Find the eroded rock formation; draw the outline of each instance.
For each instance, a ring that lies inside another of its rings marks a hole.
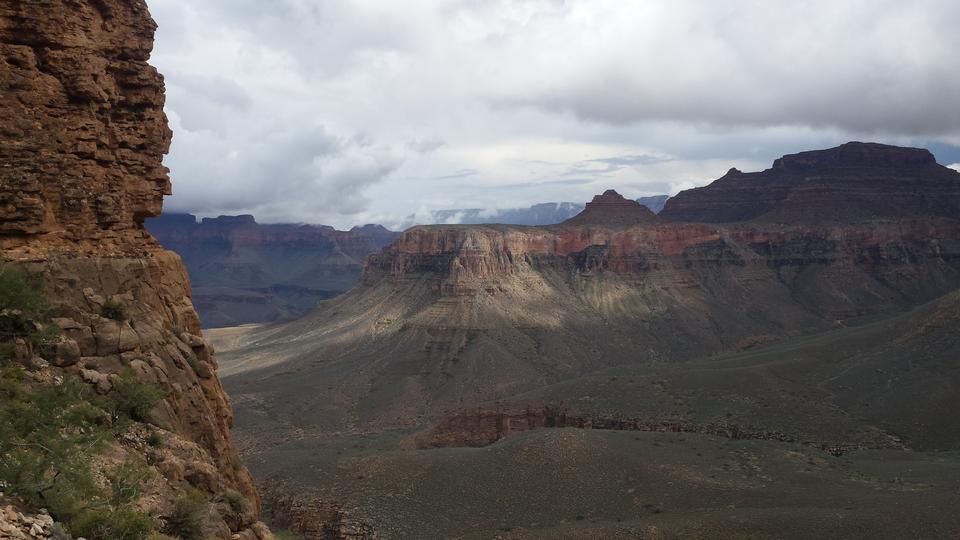
[[[614,190],[608,190],[602,194],[595,196],[593,200],[587,203],[583,212],[564,222],[565,225],[576,226],[594,225],[615,226],[629,226],[658,221],[656,214],[646,206],[637,201],[626,199]]]
[[[155,27],[143,0],[13,0],[0,5],[0,246],[4,260],[19,266],[41,279],[52,306],[49,315],[63,332],[58,345],[45,359],[28,359],[32,378],[41,383],[64,377],[80,377],[102,394],[110,395],[119,373],[131,369],[140,379],[159,386],[166,396],[153,412],[153,428],[164,443],[156,447],[144,443],[148,430],[137,426],[111,446],[114,455],[141,455],[157,475],[144,508],[161,517],[169,515],[178,492],[192,485],[206,495],[213,508],[205,522],[205,535],[215,538],[266,538],[269,533],[257,523],[260,499],[230,439],[231,406],[217,376],[213,352],[201,335],[199,320],[191,302],[190,282],[178,256],[163,249],[143,228],[144,218],[158,215],[171,186],[162,159],[172,138],[163,113],[163,78],[148,63]],[[247,502],[231,510],[224,500],[231,491]]]

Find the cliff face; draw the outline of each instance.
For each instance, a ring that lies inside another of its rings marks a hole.
[[[186,264],[194,287],[193,299],[205,328],[267,322],[302,315],[320,301],[344,292],[358,281],[365,256],[380,250],[398,235],[376,224],[340,231],[328,226],[288,224],[258,224],[252,216],[225,216],[203,219],[199,224],[193,215],[165,215],[147,221],[147,228],[165,247],[178,253]]]
[[[190,283],[179,257],[165,250],[143,229],[144,218],[158,215],[170,185],[162,160],[172,138],[163,111],[163,79],[148,62],[155,26],[142,0],[51,1],[15,0],[0,5],[0,244],[4,261],[18,265],[42,281],[51,305],[49,317],[63,332],[56,347],[42,358],[27,358],[31,378],[39,383],[77,376],[108,397],[116,388],[119,373],[133,372],[140,380],[158,386],[165,397],[151,412],[152,426],[138,424],[109,447],[113,455],[141,456],[157,476],[148,497],[137,504],[162,520],[172,512],[177,493],[191,486],[200,490],[212,506],[204,521],[204,535],[217,538],[266,538],[269,534],[257,521],[260,503],[251,481],[230,440],[231,406],[218,380],[213,352],[201,336],[199,320],[191,302]],[[247,503],[231,510],[223,497],[234,491]],[[156,447],[143,441],[150,430],[165,441]]]
[[[163,195],[170,191],[169,179],[161,161],[172,138],[163,111],[163,79],[148,63],[155,26],[143,2],[61,2],[13,1],[0,6],[0,23],[3,95],[0,105],[3,120],[0,153],[4,166],[0,195],[4,210],[0,224],[5,248],[35,244],[34,238],[42,236],[44,250],[60,245],[72,250],[88,247],[97,252],[125,253],[148,242],[140,231],[143,218],[160,213]]]
[[[714,271],[713,280],[728,275],[754,285],[774,285],[802,289],[795,299],[825,317],[845,317],[928,300],[951,289],[955,281],[960,255],[960,225],[955,221],[930,221],[916,220],[890,224],[833,225],[813,228],[798,226],[766,227],[751,225],[665,224],[628,228],[558,226],[541,230],[501,226],[434,226],[409,229],[393,244],[368,259],[363,282],[372,285],[386,278],[400,282],[426,280],[443,296],[474,295],[503,289],[503,280],[532,273],[557,272],[572,279],[603,279],[604,274],[662,289],[697,287]],[[843,289],[847,294],[832,294]]]
[[[960,173],[936,163],[934,156],[928,150],[852,142],[833,149],[806,152],[785,156],[775,162],[772,168],[761,172],[744,173],[732,168],[726,175],[707,186],[686,191],[669,200],[660,216],[671,221],[708,222],[727,222],[754,221],[815,224],[824,222],[845,223],[864,220],[885,220],[937,216],[955,219],[960,213]]]

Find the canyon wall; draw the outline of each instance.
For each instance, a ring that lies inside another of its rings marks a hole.
[[[840,225],[763,227],[751,224],[656,224],[622,228],[603,226],[560,226],[548,228],[524,228],[500,226],[422,226],[404,232],[395,243],[368,259],[363,278],[368,285],[387,279],[404,282],[426,278],[441,295],[453,296],[492,292],[502,287],[506,277],[551,270],[576,279],[608,273],[644,286],[666,290],[700,288],[707,275],[719,280],[727,275],[741,281],[781,285],[797,291],[793,298],[825,317],[847,317],[930,300],[955,287],[960,263],[960,224],[950,220],[906,220],[896,223],[868,223]],[[848,291],[842,295],[830,293],[840,290]]]
[[[190,214],[165,214],[158,218],[146,220],[147,228],[164,246],[180,255],[190,274],[194,292],[193,299],[205,328],[223,327],[251,323],[261,323],[293,318],[310,310],[320,301],[334,297],[355,285],[359,278],[365,257],[378,251],[396,238],[397,234],[377,225],[368,225],[341,232],[329,226],[298,224],[258,224],[252,216],[223,216],[198,220]]]
[[[230,439],[231,405],[219,381],[213,352],[201,335],[199,320],[191,302],[190,282],[180,258],[164,249],[143,229],[144,218],[160,215],[163,196],[170,193],[170,181],[162,160],[172,138],[163,112],[164,88],[162,76],[148,63],[155,27],[143,0],[11,0],[0,5],[0,246],[4,261],[20,267],[41,281],[51,304],[48,316],[63,332],[53,352],[24,359],[33,381],[42,384],[72,376],[83,379],[101,394],[110,395],[124,372],[160,388],[165,397],[151,412],[151,422],[138,424],[109,446],[112,454],[142,456],[157,477],[138,506],[162,519],[172,512],[178,493],[191,486],[204,494],[212,509],[203,521],[206,538],[269,538],[269,532],[258,520],[260,499]],[[161,445],[146,444],[148,432],[160,437]],[[238,495],[245,504],[226,504]]]

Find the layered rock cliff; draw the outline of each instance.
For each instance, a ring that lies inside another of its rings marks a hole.
[[[293,224],[258,224],[252,216],[223,216],[200,220],[189,214],[165,214],[158,218],[147,220],[147,228],[166,248],[178,253],[186,265],[193,284],[193,299],[204,326],[209,328],[276,321],[301,315],[315,306],[317,302],[338,295],[353,286],[359,278],[365,258],[391,242],[398,234],[377,225],[355,227],[348,231],[340,231],[328,226]]]
[[[842,223],[865,220],[888,220],[936,216],[955,219],[960,213],[960,173],[938,164],[930,152],[923,149],[895,147],[873,143],[851,142],[832,149],[805,152],[781,157],[771,168],[761,172],[744,173],[732,168],[726,175],[707,186],[682,192],[668,201],[660,216],[671,221],[708,222],[727,222],[754,221],[816,224],[825,222]]]
[[[80,379],[95,393],[110,399],[122,383],[155,386],[163,398],[111,441],[94,467],[102,479],[109,463],[144,462],[151,472],[142,495],[131,503],[166,524],[177,511],[178,496],[190,487],[202,494],[202,535],[215,538],[268,538],[269,532],[258,522],[259,498],[230,438],[231,406],[219,382],[213,352],[201,335],[199,320],[191,302],[190,282],[178,256],[165,250],[143,229],[144,218],[158,215],[171,186],[162,159],[172,138],[163,111],[163,78],[148,63],[155,27],[143,0],[14,0],[0,5],[0,247],[5,264],[21,268],[41,283],[50,307],[36,324],[60,329],[55,345],[41,351],[16,342],[14,358],[27,368],[27,380],[35,387]]]

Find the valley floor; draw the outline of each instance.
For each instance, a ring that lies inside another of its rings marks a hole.
[[[231,346],[244,347],[246,329],[219,331],[221,369],[237,410],[235,436],[280,525],[305,533],[305,538],[891,538],[960,538],[960,428],[960,334],[960,295],[955,293],[905,313],[693,362],[613,367],[494,402],[470,406],[444,417],[426,418],[413,427],[379,429],[354,421],[355,429],[332,431],[285,414],[257,391],[250,365],[232,364]]]

